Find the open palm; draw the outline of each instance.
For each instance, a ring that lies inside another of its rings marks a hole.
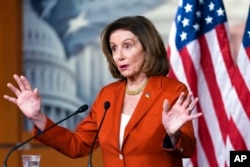
[[[162,118],[162,122],[166,131],[169,135],[174,135],[182,126],[184,124],[188,121],[189,121],[202,115],[203,114],[199,113],[191,115],[191,111],[196,105],[198,101],[198,97],[193,100],[192,99],[192,93],[189,93],[187,97],[185,97],[184,93],[181,93],[181,94],[176,102],[172,107],[173,108],[169,109],[169,103],[167,99],[164,100],[163,105]]]
[[[4,95],[4,98],[9,101],[17,105],[26,117],[31,118],[39,114],[41,109],[41,98],[38,93],[38,90],[36,89],[32,90],[30,83],[27,80],[24,76],[20,76],[14,75],[14,79],[15,79],[18,86],[18,88],[13,85],[14,84],[8,83],[7,85],[12,92],[17,96],[15,97],[11,97],[7,95]]]

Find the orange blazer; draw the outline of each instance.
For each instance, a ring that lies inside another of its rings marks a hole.
[[[110,84],[102,88],[92,106],[89,115],[81,121],[74,132],[72,132],[62,127],[58,126],[48,131],[37,139],[45,144],[50,146],[62,153],[73,158],[88,156],[96,132],[104,113],[104,105],[105,101],[110,101],[110,107],[107,112],[101,129],[99,133],[95,148],[100,147],[105,167],[167,167],[182,167],[182,158],[189,157],[193,154],[195,143],[195,138],[193,128],[192,121],[187,122],[180,130],[181,132],[179,140],[176,146],[172,148],[169,138],[162,124],[162,108],[164,99],[168,99],[171,106],[178,98],[181,92],[187,93],[187,89],[185,85],[180,82],[164,76],[153,76],[155,77],[150,77],[147,85],[142,95],[134,112],[125,129],[122,149],[119,148],[119,135],[120,121],[125,92],[126,82],[125,80],[118,81]],[[53,123],[48,117],[46,127],[50,127]]]

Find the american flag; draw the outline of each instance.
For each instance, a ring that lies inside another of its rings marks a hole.
[[[228,24],[224,5],[222,0],[181,0],[179,4],[174,23],[172,25],[169,38],[168,53],[171,69],[169,76],[184,82],[193,93],[195,97],[199,97],[199,103],[193,112],[202,112],[203,116],[193,121],[197,140],[196,151],[191,159],[184,159],[184,166],[204,167],[209,166],[214,167],[229,166],[229,156],[230,150],[245,150],[250,149],[250,133],[249,129],[250,125],[250,119],[249,102],[250,98],[249,93],[249,74],[250,70],[249,57],[243,55],[239,56],[238,61],[239,64],[243,63],[243,65],[236,66],[230,51]]]
[[[250,125],[250,5],[249,7],[248,18],[246,22],[245,30],[243,34],[243,39],[237,59],[237,65],[235,69],[234,75],[232,77],[234,89],[232,90],[231,95],[233,99],[231,103],[231,113],[229,121],[230,121],[230,133],[229,133],[231,141],[230,149],[241,150],[250,150],[250,129],[249,131]]]

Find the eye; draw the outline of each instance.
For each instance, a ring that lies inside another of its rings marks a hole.
[[[133,46],[131,44],[127,43],[125,43],[124,47],[128,49],[129,49]]]
[[[112,47],[111,45],[111,51],[114,52],[117,50],[117,46],[113,45]]]

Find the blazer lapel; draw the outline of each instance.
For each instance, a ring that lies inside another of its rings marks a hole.
[[[114,92],[114,100],[112,105],[114,106],[113,118],[113,122],[114,136],[115,146],[116,144],[118,150],[119,146],[119,137],[121,117],[122,110],[124,99],[125,89],[126,85],[125,87],[126,82],[125,81],[118,85]]]
[[[151,105],[153,105],[154,102],[157,98],[161,92],[162,84],[160,79],[159,81],[159,77],[150,77],[150,78],[146,87],[141,97],[133,114],[131,118],[126,127],[124,134],[124,142],[132,129],[136,126],[147,112]],[[119,115],[120,117],[120,114]]]

